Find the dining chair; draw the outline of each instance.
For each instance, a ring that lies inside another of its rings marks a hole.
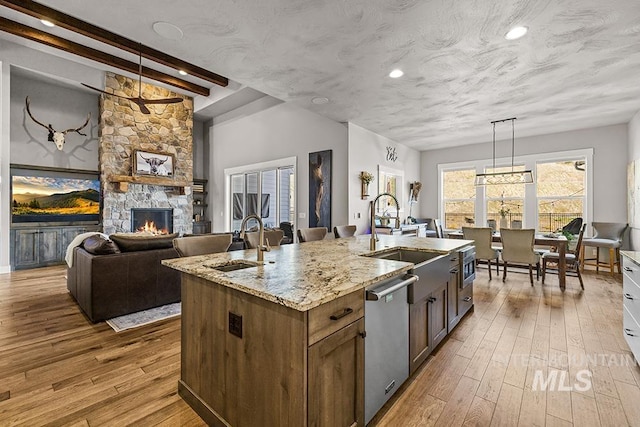
[[[495,219],[490,219],[488,220],[487,221],[487,226],[493,231],[491,232],[495,232],[497,227],[497,223]]]
[[[434,219],[433,222],[435,228],[436,234],[436,238],[444,238],[444,235],[441,222],[439,219]]]
[[[335,226],[333,229],[334,234],[335,238],[337,238],[350,237],[355,235],[357,229],[357,225],[343,225],[339,226]]]
[[[173,241],[173,246],[178,253],[180,257],[185,257],[215,253],[226,252],[232,243],[232,234],[209,234],[205,235],[200,235],[176,238]]]
[[[584,289],[583,282],[580,271],[580,258],[579,256],[582,244],[584,231],[586,228],[586,224],[583,224],[580,229],[575,249],[569,251],[565,254],[566,270],[567,275],[570,273],[574,274],[578,277],[581,288]],[[557,252],[548,252],[542,255],[542,284],[544,284],[547,270],[548,268],[547,263],[553,263],[558,264],[560,259],[560,254]],[[553,271],[557,271],[557,269],[553,269]]]
[[[502,257],[504,265],[503,280],[506,281],[507,271],[507,265],[513,265],[524,264],[528,265],[531,285],[533,286],[533,275],[532,271],[534,264],[536,267],[536,281],[539,277],[540,267],[540,256],[534,250],[535,229],[500,229],[502,245]]]
[[[584,265],[591,265],[596,267],[596,273],[598,273],[600,268],[608,268],[612,276],[615,272],[615,267],[617,264],[618,273],[621,273],[620,254],[620,248],[622,244],[623,236],[629,225],[625,223],[597,222],[592,222],[592,225],[595,230],[595,234],[593,238],[585,238],[582,243],[580,257],[582,261],[581,265],[584,270]],[[600,260],[600,248],[605,248],[609,250],[609,262],[604,262]],[[594,247],[596,251],[596,258],[585,258],[585,247]]]
[[[267,244],[272,247],[279,246],[284,238],[284,230],[265,230],[264,233],[264,237]],[[254,249],[258,247],[259,243],[259,232],[246,232],[244,237],[245,245],[246,249]]]
[[[463,238],[467,240],[472,240],[475,242],[476,260],[487,260],[489,276],[490,281],[492,278],[491,267],[491,261],[495,259],[497,273],[499,276],[499,251],[492,248],[491,244],[492,242],[492,230],[486,226],[486,228],[462,227]]]
[[[328,231],[326,227],[312,227],[310,228],[302,228],[297,230],[297,233],[299,242],[308,242],[312,241],[323,240],[327,234]]]
[[[522,220],[512,220],[511,223],[511,228],[514,229],[522,229],[522,224],[523,226]]]

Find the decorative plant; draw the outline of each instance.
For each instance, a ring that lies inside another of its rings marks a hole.
[[[501,218],[506,218],[506,216],[510,213],[510,209],[506,207],[505,206],[503,201],[501,204],[501,207],[499,211]]]
[[[362,171],[360,174],[360,178],[363,183],[367,184],[371,183],[374,179],[374,175],[366,171]]]

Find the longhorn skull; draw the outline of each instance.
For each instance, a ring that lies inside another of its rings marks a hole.
[[[168,175],[168,172],[165,167],[161,166],[168,160],[167,156],[163,161],[159,158],[155,157],[150,158],[146,158],[141,154],[139,154],[141,158],[145,160],[145,161],[150,167],[150,173],[154,175]]]
[[[54,142],[58,150],[62,150],[65,142],[65,137],[68,132],[75,132],[81,135],[86,136],[86,134],[79,131],[87,126],[91,117],[91,113],[89,113],[86,120],[83,125],[77,128],[73,128],[69,129],[59,132],[54,129],[51,124],[45,125],[36,119],[34,117],[30,111],[30,103],[28,95],[26,98],[26,110],[28,114],[34,122],[46,128],[49,132],[48,137],[48,141]]]

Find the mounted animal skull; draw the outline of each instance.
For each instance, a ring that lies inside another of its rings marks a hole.
[[[28,114],[34,122],[46,128],[49,132],[48,137],[48,141],[54,142],[58,150],[62,150],[65,142],[65,137],[68,132],[75,132],[81,135],[86,136],[86,134],[79,131],[87,126],[91,117],[91,113],[89,113],[86,120],[83,125],[77,128],[73,128],[69,129],[59,132],[54,129],[51,124],[45,125],[36,119],[34,117],[30,111],[30,103],[28,95],[26,98],[26,110]]]
[[[168,160],[167,156],[163,161],[159,158],[155,157],[150,158],[146,158],[140,153],[140,157],[145,160],[145,161],[150,167],[150,173],[154,175],[168,175],[168,172],[164,166],[161,166]]]

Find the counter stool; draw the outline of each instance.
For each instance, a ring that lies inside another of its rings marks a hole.
[[[621,223],[599,222],[593,222],[592,225],[596,233],[593,238],[584,239],[582,243],[580,254],[582,271],[585,265],[591,265],[596,267],[597,274],[600,268],[608,268],[611,274],[615,273],[614,268],[617,264],[618,273],[621,273],[620,254],[620,248],[622,244],[623,236],[629,224]],[[585,247],[596,247],[596,258],[585,258]],[[609,263],[600,260],[600,248],[607,248],[609,251]]]

